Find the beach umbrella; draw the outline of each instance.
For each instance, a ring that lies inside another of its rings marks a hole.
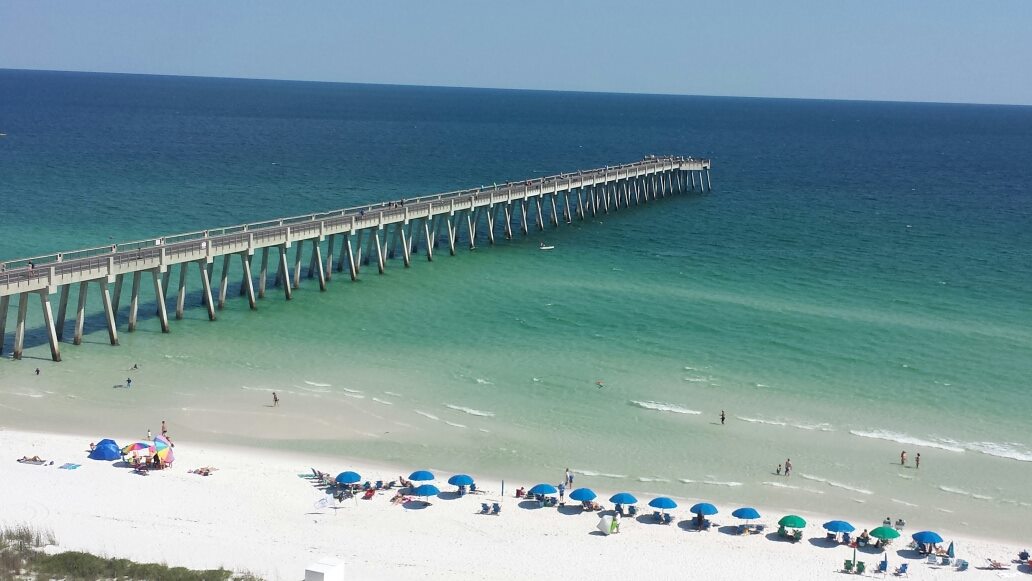
[[[732,516],[739,519],[747,520],[751,520],[760,518],[760,514],[755,508],[747,507],[742,507],[732,512]]]
[[[572,491],[569,496],[571,500],[583,502],[589,502],[594,500],[597,496],[595,492],[588,488],[579,488]]]
[[[639,501],[631,494],[626,492],[622,492],[614,495],[610,498],[610,502],[617,504],[635,504]]]
[[[472,485],[474,481],[472,477],[468,475],[462,474],[457,474],[448,479],[448,483],[455,486],[468,486]]]
[[[171,442],[163,436],[158,436],[153,440],[154,448],[154,454],[156,454],[161,462],[168,464],[174,462],[174,455]]]
[[[870,531],[869,535],[880,540],[889,540],[897,538],[900,536],[899,532],[894,528],[887,526],[880,526]]]
[[[707,516],[717,514],[718,512],[717,508],[713,505],[709,503],[698,503],[691,507],[690,512],[695,514]]]
[[[143,451],[153,454],[153,442],[140,441],[123,447],[121,450],[122,455],[128,455],[135,451]]]
[[[823,524],[823,528],[834,533],[850,533],[855,531],[855,527],[846,521],[834,520]]]
[[[667,497],[657,497],[648,503],[650,507],[657,508],[665,511],[666,510],[678,508],[675,501]]]
[[[912,537],[916,542],[924,544],[933,544],[942,543],[943,541],[940,535],[932,531],[920,531],[912,535]]]
[[[557,489],[553,486],[549,484],[544,483],[540,483],[531,488],[528,493],[532,495],[552,495],[558,493]]]
[[[803,528],[806,526],[806,522],[803,518],[796,515],[787,515],[778,521],[778,524],[784,527],[791,528]]]
[[[952,559],[955,558],[955,552],[954,543],[955,542],[951,541],[948,547],[947,552],[947,556]]]
[[[413,481],[431,481],[435,479],[435,476],[430,472],[426,470],[417,470],[410,475],[409,479]]]
[[[423,484],[415,488],[411,491],[412,495],[425,497],[436,496],[440,492],[438,488],[432,484]]]
[[[344,471],[337,475],[335,479],[336,483],[348,485],[357,483],[361,481],[361,476],[357,472],[351,471]]]

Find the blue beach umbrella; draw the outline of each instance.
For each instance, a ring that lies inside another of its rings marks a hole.
[[[657,508],[662,510],[666,510],[673,509],[677,508],[677,503],[673,500],[667,497],[657,497],[649,502],[648,504],[650,507]]]
[[[942,543],[943,541],[940,535],[932,531],[920,531],[912,535],[912,537],[916,542],[924,544],[933,544]]]
[[[545,483],[541,483],[536,485],[529,490],[529,494],[534,495],[552,495],[558,493],[557,489],[553,486]]]
[[[588,488],[578,488],[571,492],[569,496],[571,500],[583,502],[589,502],[594,500],[597,496],[595,492]]]
[[[699,503],[691,507],[690,512],[696,514],[708,516],[713,515],[718,513],[717,508],[713,505],[709,503]]]
[[[622,492],[614,495],[610,498],[610,502],[617,504],[635,504],[639,501],[631,494],[626,492]]]
[[[426,470],[417,470],[410,475],[409,479],[413,481],[431,481],[435,479],[435,476],[430,472]]]
[[[751,520],[760,518],[760,514],[755,508],[749,507],[744,507],[736,509],[732,512],[732,516],[739,519],[747,520]]]
[[[850,533],[855,531],[855,527],[846,521],[837,520],[833,520],[823,524],[823,527],[830,532],[837,533]]]
[[[472,485],[474,481],[472,477],[468,475],[462,474],[457,474],[448,479],[448,483],[455,486],[468,486]]]
[[[344,471],[337,475],[335,481],[340,484],[353,484],[357,483],[361,481],[361,476],[357,473],[353,471]]]
[[[411,492],[414,496],[420,496],[424,497],[435,496],[440,492],[438,488],[431,484],[423,484],[419,486],[414,488]]]

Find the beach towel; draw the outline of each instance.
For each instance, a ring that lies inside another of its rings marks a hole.
[[[59,465],[59,469],[62,469],[73,470],[78,468],[82,466],[79,464],[70,463],[66,463],[60,466]]]

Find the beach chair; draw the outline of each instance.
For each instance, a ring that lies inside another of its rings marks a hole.
[[[895,570],[894,574],[897,576],[909,576],[908,571],[908,563],[903,563]]]
[[[469,488],[469,492],[474,494],[478,492],[477,488],[475,483],[471,483]]]
[[[882,560],[879,564],[875,571],[877,573],[887,574],[888,565],[888,561],[886,560]]]
[[[633,516],[632,517],[637,515],[637,507],[634,505],[630,505],[629,508],[629,516]]]
[[[671,514],[667,513],[663,515],[663,517],[664,523],[670,525],[673,521],[673,517]]]
[[[711,528],[712,524],[711,520],[705,519],[703,522],[702,530],[708,530]]]
[[[863,575],[865,572],[865,562],[859,560],[856,564],[856,573],[859,575]]]
[[[956,561],[956,565],[957,571],[966,571],[969,565],[968,561],[961,559]]]
[[[493,510],[493,514],[497,514],[496,515],[500,514],[501,510],[501,508],[500,504],[496,502],[495,504],[494,502],[492,506]]]
[[[854,562],[851,560],[847,559],[844,563],[844,572],[848,573],[852,573],[853,571],[854,566]]]
[[[843,535],[842,540],[843,544],[850,545],[852,541],[852,539],[849,533],[847,532],[848,533],[843,533]]]
[[[828,532],[826,535],[826,540],[830,541],[834,541],[833,542],[837,540],[837,534],[832,532]]]
[[[754,525],[754,530],[756,533],[760,533],[764,532],[766,528],[766,524],[756,524],[758,525]]]
[[[802,538],[802,530],[797,529],[793,532],[792,536],[793,542],[797,542],[801,540]]]
[[[941,563],[939,563],[943,566],[950,566],[952,562],[951,558],[947,556],[942,556],[941,559]]]
[[[777,533],[779,537],[787,537],[789,536],[786,529],[783,525],[779,525],[779,529],[778,529]]]
[[[368,490],[372,488],[372,483],[369,481],[365,481],[362,486],[363,490]]]
[[[737,534],[740,535],[744,535],[748,534],[748,529],[747,525],[743,524],[739,524],[737,528]]]
[[[482,508],[480,512],[482,513],[480,514],[488,514],[491,512],[491,508],[488,503],[481,503]]]
[[[654,511],[653,515],[653,519],[657,522],[663,522],[663,517],[660,512],[661,511]]]
[[[384,483],[382,480],[378,480],[375,484],[375,489],[380,490],[384,488]]]
[[[376,490],[375,489],[369,488],[370,489],[366,489],[363,495],[363,500],[368,500],[372,499],[375,494]]]
[[[933,565],[938,564],[938,560],[935,554],[929,554],[926,559],[926,562]]]

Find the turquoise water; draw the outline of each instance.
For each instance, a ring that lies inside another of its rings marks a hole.
[[[0,247],[0,260],[256,220],[635,160],[647,153],[705,156],[714,159],[714,193],[692,194],[507,241],[404,268],[396,259],[383,277],[367,269],[358,284],[337,273],[326,294],[309,280],[289,303],[272,288],[256,314],[235,293],[216,323],[208,323],[192,276],[191,310],[163,336],[149,315],[133,335],[124,331],[128,296],[122,299],[121,347],[109,348],[100,318],[89,318],[84,346],[62,345],[65,362],[54,365],[39,330],[31,332],[25,361],[0,360],[0,426],[84,431],[142,430],[166,417],[180,436],[325,452],[500,476],[516,484],[559,477],[566,465],[583,473],[578,481],[604,488],[864,516],[877,523],[888,514],[933,527],[1019,537],[1031,533],[1032,428],[1028,425],[1027,383],[1032,374],[1032,286],[1031,108],[549,93],[0,71]],[[921,470],[897,466],[902,449],[923,455]],[[771,472],[790,456],[797,472],[787,479]],[[113,390],[135,362],[134,388]],[[284,399],[275,413],[265,406],[273,389]],[[541,239],[557,249],[539,253]]]

